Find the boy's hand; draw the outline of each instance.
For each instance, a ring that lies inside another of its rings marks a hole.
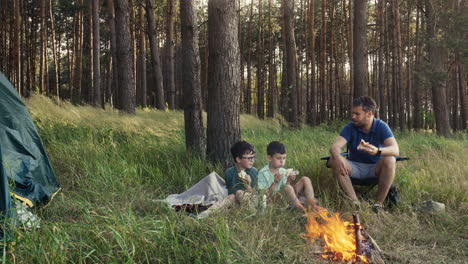
[[[253,191],[252,187],[250,186],[251,182],[252,181],[250,176],[249,174],[245,174],[244,179],[244,180],[246,191],[251,192]]]
[[[294,169],[288,169],[286,173],[286,175],[288,175],[287,183],[289,183],[293,182],[296,178],[296,173],[292,170]]]
[[[275,176],[274,182],[277,184],[281,181],[284,176],[283,174],[276,173]]]
[[[251,179],[250,175],[248,174],[246,174],[245,177],[245,182],[250,186],[252,180]]]

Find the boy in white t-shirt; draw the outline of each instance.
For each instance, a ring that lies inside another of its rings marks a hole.
[[[291,205],[300,210],[306,212],[306,209],[300,200],[305,200],[305,205],[316,206],[317,201],[314,197],[314,192],[311,181],[308,177],[304,176],[299,179],[295,184],[292,183],[295,179],[298,173],[290,169],[286,169],[284,168],[286,161],[286,149],[284,145],[277,141],[272,141],[267,147],[267,159],[270,163],[260,170],[258,174],[258,190],[264,190],[269,198],[271,198],[280,191],[284,191]]]

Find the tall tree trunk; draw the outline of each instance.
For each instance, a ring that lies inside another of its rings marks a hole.
[[[288,110],[287,113],[287,119],[292,127],[299,127],[298,109],[297,102],[296,72],[297,63],[296,52],[296,46],[294,34],[294,5],[293,1],[283,0],[284,16],[284,33],[285,31],[284,42],[285,47],[286,77],[285,88],[288,93],[284,96],[288,96],[289,98],[287,105]]]
[[[263,36],[263,23],[262,0],[259,0],[259,6],[258,4],[259,11],[258,28],[259,28],[258,32],[257,57],[257,114],[260,119],[264,119],[265,115],[265,102],[264,97],[265,99],[264,76],[264,54],[263,47],[264,43]]]
[[[52,39],[52,47],[54,64],[55,84],[54,86],[55,90],[55,95],[57,96],[57,100],[59,100],[60,93],[59,92],[59,66],[57,53],[56,37],[55,22],[53,10],[55,5],[54,1],[50,0],[49,4],[50,6],[49,11],[51,27]]]
[[[461,110],[461,126],[460,128],[466,131],[468,128],[468,96],[466,93],[466,85],[465,74],[464,65],[460,62],[458,62],[458,71],[459,91]]]
[[[186,141],[186,148],[199,154],[204,155],[206,151],[206,139],[203,124],[201,100],[200,65],[200,61],[198,43],[198,35],[196,11],[194,4],[195,0],[185,0],[180,2],[181,34],[182,39],[181,48],[183,53],[184,63],[181,65],[182,69],[182,82],[184,101],[184,118]]]
[[[154,90],[155,96],[155,102],[156,108],[161,110],[165,109],[164,89],[163,82],[163,78],[160,59],[158,47],[158,43],[156,27],[156,20],[154,12],[155,8],[154,0],[146,0],[146,10],[148,21],[149,34],[149,39],[151,52],[152,62],[155,80]]]
[[[348,21],[348,27],[346,27],[347,31],[348,48],[349,64],[350,69],[349,74],[349,105],[348,109],[351,109],[354,93],[354,78],[355,74],[354,61],[354,35],[353,33],[354,29],[354,25],[353,23],[354,19],[353,4],[353,0],[349,0]]]
[[[252,74],[251,59],[252,31],[253,9],[253,0],[251,0],[250,8],[250,12],[248,30],[248,34],[247,47],[248,51],[247,62],[247,87],[245,91],[245,105],[246,111],[244,111],[248,114],[251,114],[252,109],[251,105],[252,97]]]
[[[378,7],[378,19],[379,37],[378,60],[378,89],[380,101],[379,110],[379,118],[384,121],[387,121],[387,114],[385,100],[385,84],[384,61],[384,53],[385,33],[384,16],[384,12],[385,0],[379,0]]]
[[[117,54],[117,67],[118,73],[119,93],[118,97],[120,101],[117,108],[131,114],[135,113],[133,82],[134,78],[132,68],[132,62],[131,41],[129,23],[129,8],[128,1],[124,0],[117,0],[114,2],[115,14],[116,38]]]
[[[437,38],[438,32],[437,19],[434,7],[434,2],[430,0],[426,0],[427,33],[429,38],[428,43],[428,51],[431,68],[430,82],[432,89],[432,95],[433,105],[436,121],[436,130],[439,135],[446,136],[450,136],[449,110],[447,106],[446,91],[445,83],[446,75],[444,68],[444,64],[445,52],[440,39]]]
[[[92,18],[93,24],[93,68],[94,70],[93,77],[94,105],[104,108],[104,103],[102,99],[101,85],[100,64],[100,36],[99,13],[99,0],[92,0],[92,4],[93,10],[92,14],[93,20]]]
[[[240,61],[239,45],[237,39],[237,29],[235,6],[235,2],[231,0],[209,0],[208,5],[209,58],[208,91],[207,118],[207,152],[209,159],[213,162],[221,162],[226,168],[231,162],[230,147],[240,139],[240,91],[239,87],[240,77],[239,67]]]
[[[335,23],[334,19],[335,7],[335,1],[331,1],[330,16],[330,57],[329,62],[330,60],[329,75],[329,81],[330,79],[328,92],[329,96],[329,101],[328,116],[330,120],[334,120],[335,118],[335,112],[334,112],[336,108],[334,104],[334,96],[336,95],[335,86],[336,76],[334,76],[334,69],[337,69],[336,65],[335,54],[336,56],[335,51],[334,28],[333,24]]]
[[[354,97],[356,97],[368,94],[368,88],[367,73],[368,73],[367,60],[367,0],[356,0],[355,3],[354,13],[353,46],[354,77]]]
[[[310,0],[309,7],[309,39],[310,37],[309,51],[311,63],[311,67],[310,94],[310,98],[308,98],[308,123],[313,126],[317,125],[318,118],[317,115],[317,103],[318,105],[317,97],[316,74],[315,67],[316,63],[315,52],[315,0]]]
[[[145,107],[148,105],[147,100],[147,85],[146,62],[146,45],[144,15],[144,9],[142,5],[139,8],[139,53],[140,85],[140,102],[143,107]]]
[[[320,42],[320,58],[321,62],[320,73],[320,81],[321,99],[320,110],[321,122],[327,122],[327,111],[326,96],[327,92],[326,83],[326,31],[326,0],[322,0],[321,13],[322,18],[322,22]]]
[[[165,45],[166,51],[166,58],[165,81],[166,79],[165,86],[166,90],[168,99],[168,105],[171,110],[175,109],[175,101],[176,93],[175,86],[174,49],[175,44],[174,39],[174,28],[175,6],[175,0],[167,0],[166,13],[166,41]]]
[[[401,35],[400,18],[399,5],[398,0],[392,0],[392,4],[393,18],[394,23],[393,27],[394,37],[395,69],[396,76],[394,77],[396,81],[396,89],[394,94],[397,99],[397,106],[399,110],[399,126],[401,131],[405,131],[406,127],[406,116],[404,100],[405,92],[405,88],[403,85],[403,71],[402,66],[403,62],[402,53],[402,46]]]
[[[40,73],[40,78],[41,82],[40,87],[40,92],[44,94],[44,95],[48,95],[48,67],[47,44],[48,40],[47,33],[46,12],[47,8],[47,4],[46,0],[41,0],[40,10],[41,16],[41,50]]]
[[[269,35],[269,45],[268,50],[269,54],[268,57],[269,61],[269,65],[268,96],[268,107],[267,116],[270,118],[274,118],[276,110],[277,99],[276,92],[276,74],[274,60],[273,37],[273,30],[271,18],[271,11],[272,9],[271,4],[272,0],[268,0],[269,6],[268,13]]]
[[[14,31],[15,35],[14,42],[14,56],[15,60],[14,61],[15,83],[15,87],[18,91],[18,95],[22,95],[22,89],[23,83],[21,82],[22,78],[21,57],[21,42],[20,44],[22,30],[21,32],[20,27],[21,20],[20,11],[20,3],[18,0],[14,0],[13,3],[13,7],[14,17],[13,21],[14,25]]]
[[[118,97],[119,91],[118,79],[117,60],[116,38],[115,23],[115,13],[113,4],[113,0],[107,0],[107,4],[109,19],[108,24],[109,22],[110,33],[111,35],[110,40],[111,60],[111,77],[112,81],[111,86],[111,92],[107,95],[112,106],[117,106],[118,104],[116,97]]]
[[[420,28],[420,12],[418,7],[417,9],[415,31],[416,44],[415,45],[415,59],[413,75],[414,77],[413,102],[414,108],[413,119],[414,129],[417,131],[422,128],[422,108],[421,97],[422,97],[420,89],[420,66],[421,56],[420,52],[421,48],[420,35],[419,36]],[[418,5],[420,1],[418,0]]]

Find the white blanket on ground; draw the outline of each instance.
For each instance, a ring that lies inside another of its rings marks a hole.
[[[219,176],[216,172],[212,172],[190,188],[184,192],[180,194],[172,194],[167,197],[164,201],[173,206],[181,205],[186,204],[200,204],[204,206],[208,206],[213,204],[224,199],[228,194],[228,193],[224,179]]]

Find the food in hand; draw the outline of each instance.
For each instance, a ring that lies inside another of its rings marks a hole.
[[[357,148],[357,150],[358,150],[362,151],[367,149],[368,148],[364,145],[369,143],[367,142],[365,142],[362,138],[360,142],[360,143]]]
[[[242,171],[238,173],[238,177],[240,181],[246,184],[250,184],[247,173],[244,171]]]

